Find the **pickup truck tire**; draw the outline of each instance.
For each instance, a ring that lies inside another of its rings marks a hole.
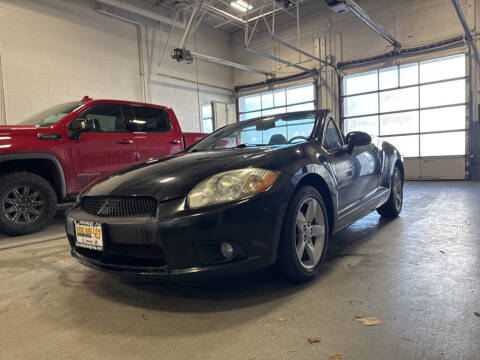
[[[55,192],[51,185],[42,177],[32,173],[26,172],[14,172],[0,176],[0,232],[14,236],[19,235],[23,235],[35,232],[43,228],[52,220],[56,213],[57,205],[57,197]]]

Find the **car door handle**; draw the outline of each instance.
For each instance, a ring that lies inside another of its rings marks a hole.
[[[116,141],[120,144],[126,145],[131,144],[133,144],[133,140],[127,139],[122,139],[118,141]]]
[[[172,139],[174,140],[170,140],[169,143],[172,144],[180,144],[181,141],[176,139]]]

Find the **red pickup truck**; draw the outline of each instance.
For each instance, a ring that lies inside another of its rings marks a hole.
[[[204,136],[200,133],[183,133],[173,110],[163,106],[134,102],[110,100],[94,100],[85,96],[81,101],[60,104],[32,116],[17,125],[7,126],[0,126],[0,231],[10,235],[20,235],[34,232],[42,228],[52,219],[56,212],[57,203],[70,201],[89,183],[99,177],[105,176],[134,164],[180,152]]]

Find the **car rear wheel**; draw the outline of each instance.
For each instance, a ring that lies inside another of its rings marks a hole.
[[[402,174],[399,168],[395,166],[392,176],[390,195],[386,203],[377,209],[377,211],[381,216],[389,218],[393,218],[399,216],[402,209],[403,203],[403,179]]]
[[[8,235],[22,235],[35,232],[46,226],[52,219],[56,213],[57,199],[55,192],[51,185],[43,178],[35,174],[26,172],[15,172],[4,175],[0,178],[0,231]]]
[[[304,186],[296,192],[292,199],[286,214],[282,234],[277,262],[277,268],[288,278],[294,281],[303,282],[310,280],[317,274],[324,260],[327,250],[329,230],[328,225],[328,217],[325,205],[321,194],[314,188],[310,186]]]

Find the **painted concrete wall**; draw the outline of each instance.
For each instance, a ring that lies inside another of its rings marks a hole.
[[[15,124],[30,115],[52,105],[62,102],[80,100],[85,94],[95,98],[111,98],[143,101],[143,96],[139,68],[137,26],[95,12],[93,1],[31,0],[1,0],[0,5],[0,51],[3,80],[0,93],[0,111],[8,124]],[[188,65],[175,63],[170,57],[171,49],[179,43],[182,30],[177,27],[171,36],[161,66],[159,60],[170,30],[170,26],[146,24],[152,56],[145,55],[146,63],[152,63],[146,70],[151,70],[152,79],[149,83],[147,101],[173,107],[185,131],[201,131],[198,104],[214,101],[229,103],[233,101],[230,92],[210,87],[198,87],[189,83],[163,78],[156,73],[163,73],[228,88],[232,87],[233,73],[230,69],[215,65],[201,63]],[[206,26],[200,28],[189,44],[193,49],[226,57],[229,52],[227,32],[210,30]],[[156,35],[153,39],[154,27]]]

